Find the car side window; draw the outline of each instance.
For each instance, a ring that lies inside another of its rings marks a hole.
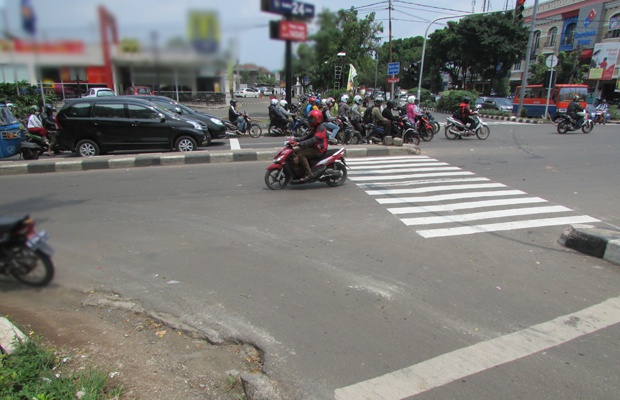
[[[82,118],[89,117],[91,112],[92,107],[92,103],[79,103],[74,105],[73,105],[66,110],[65,115],[69,117],[75,117]]]
[[[128,106],[129,114],[130,118],[141,119],[161,119],[160,115],[154,110],[150,108],[143,106],[139,105],[129,104]]]
[[[100,118],[125,118],[124,104],[112,103],[107,104],[105,103],[99,103],[94,105],[94,116]]]

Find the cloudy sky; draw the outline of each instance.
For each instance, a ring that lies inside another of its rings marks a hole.
[[[237,43],[236,50],[237,58],[242,63],[253,63],[275,71],[283,66],[284,42],[269,39],[268,20],[278,20],[280,16],[260,11],[260,0],[52,0],[31,0],[37,20],[37,33],[40,39],[81,39],[87,42],[100,42],[100,37],[97,16],[97,6],[102,3],[116,18],[120,38],[136,38],[146,45],[152,45],[153,32],[157,32],[158,44],[163,46],[170,37],[186,36],[186,23],[189,10],[214,10],[218,12],[222,34],[222,47],[228,49],[232,43]],[[471,0],[451,0],[419,1],[392,0],[392,26],[394,39],[423,35],[430,22],[437,18],[472,12],[472,7],[477,13],[485,9],[493,11],[503,10],[507,5],[512,9],[514,0],[476,0],[474,6]],[[307,0],[303,3],[314,5],[317,13],[326,8],[333,11],[343,8],[357,7],[362,18],[373,10],[378,21],[382,22],[385,28],[385,41],[387,41],[388,11],[388,0]],[[10,32],[17,36],[27,36],[21,27],[20,6],[22,0],[0,0],[0,8],[4,3]],[[445,25],[432,25],[430,32]],[[316,29],[313,25],[309,25],[310,33]]]

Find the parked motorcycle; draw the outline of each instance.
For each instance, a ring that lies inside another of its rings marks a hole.
[[[295,141],[291,138],[286,143],[284,148],[278,152],[274,158],[273,162],[267,169],[265,176],[265,182],[268,187],[273,190],[280,190],[285,188],[289,184],[299,184],[315,182],[324,182],[333,187],[339,186],[343,185],[347,178],[347,171],[344,156],[345,148],[333,149],[328,149],[322,158],[318,159],[308,159],[312,172],[310,179],[304,181],[300,181],[301,175],[295,173],[293,166],[294,147]]]
[[[562,114],[558,120],[557,127],[557,132],[560,134],[564,134],[570,131],[575,131],[581,129],[583,133],[588,134],[593,130],[594,124],[585,111],[576,113],[584,118],[584,124],[580,126],[577,125],[577,121],[575,120],[567,114]]]
[[[11,275],[21,282],[32,286],[41,287],[50,283],[54,275],[54,266],[52,261],[53,249],[46,243],[48,236],[45,231],[35,232],[35,221],[28,216],[18,218],[14,217],[0,217],[0,274]]]
[[[484,140],[488,138],[490,134],[490,129],[488,126],[475,112],[473,116],[476,128],[472,129],[468,128],[463,122],[456,118],[448,116],[446,125],[444,129],[444,133],[447,139],[452,140],[463,137],[476,136],[479,140]]]
[[[249,134],[249,136],[253,138],[259,138],[262,134],[262,129],[259,124],[253,123],[251,118],[246,112],[242,112],[242,115],[246,123],[245,131],[241,132],[237,130],[237,125],[231,122],[226,120],[222,120],[226,127],[227,134],[234,135],[238,133],[243,134]]]

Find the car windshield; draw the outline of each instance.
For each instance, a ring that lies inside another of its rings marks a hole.
[[[115,96],[114,92],[110,90],[101,90],[103,91],[98,91],[97,95],[101,97],[102,96]]]
[[[497,98],[499,99],[495,99],[496,104],[500,106],[512,106],[513,103],[508,99],[502,98]]]
[[[12,113],[9,109],[8,107],[0,107],[0,125],[3,126],[19,123],[19,122]]]

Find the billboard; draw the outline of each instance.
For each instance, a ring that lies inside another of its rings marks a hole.
[[[612,79],[620,50],[620,42],[607,42],[603,43],[597,43],[594,48],[591,61],[588,79],[595,80],[608,80]]]

